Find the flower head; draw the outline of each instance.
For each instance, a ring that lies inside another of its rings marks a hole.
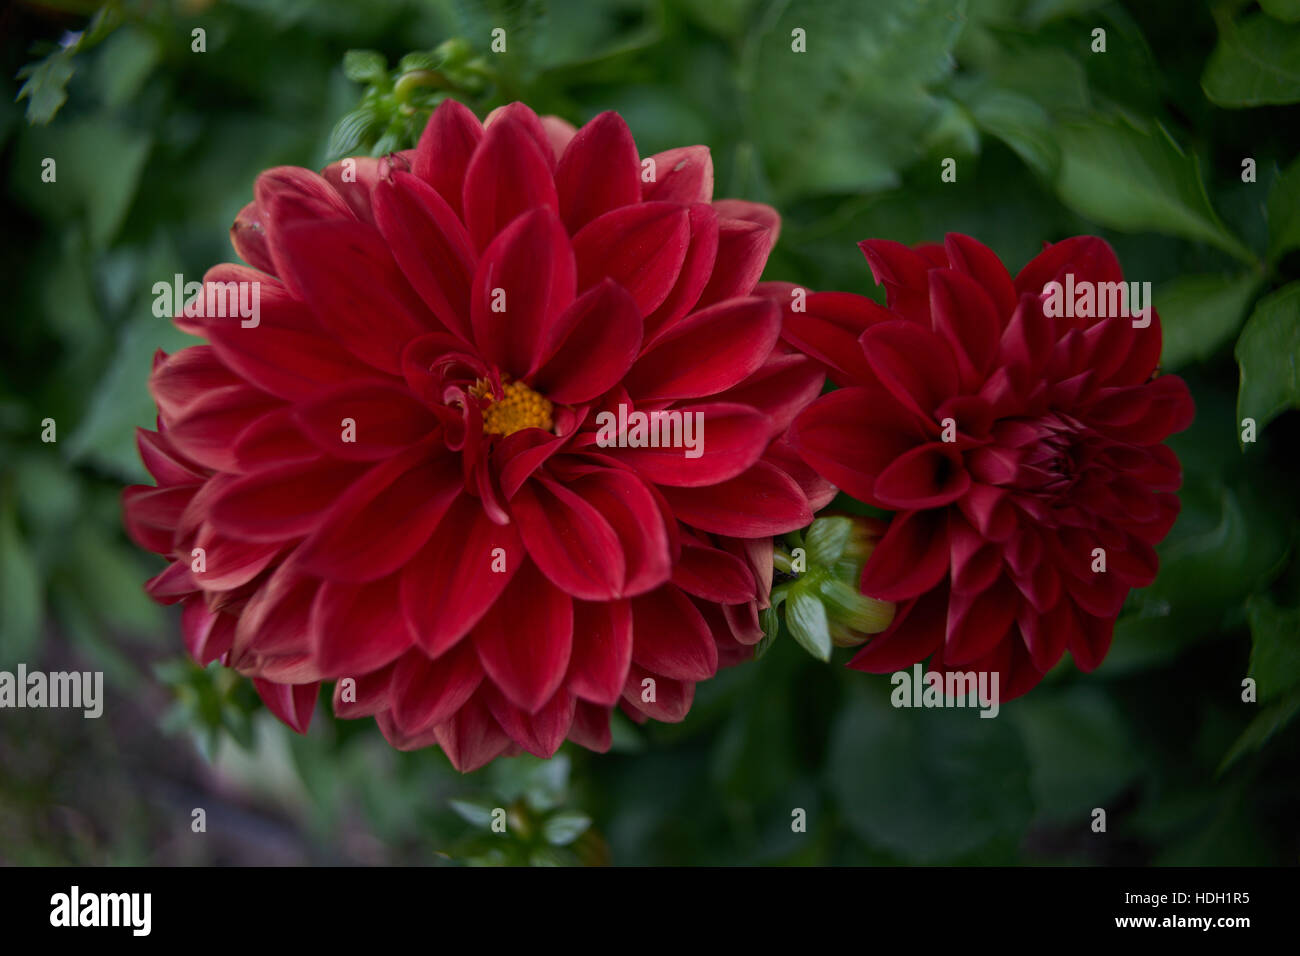
[[[606,112],[578,130],[513,103],[480,123],[468,109],[448,100],[434,113],[415,151],[342,161],[318,174],[290,167],[267,170],[232,230],[233,245],[249,266],[218,265],[205,282],[260,284],[258,322],[186,312],[176,322],[209,342],[157,360],[150,387],[159,407],[158,430],[140,432],[140,452],[159,485],[126,490],[126,524],[136,541],[171,561],[148,589],[160,601],[182,603],[186,644],[201,664],[219,659],[254,679],[267,705],[294,728],[305,730],[321,681],[335,681],[334,712],[345,717],[372,715],[398,748],[438,745],[465,771],[521,749],[549,757],[567,737],[599,750],[608,746],[611,707],[668,721],[684,717],[696,682],[714,674],[722,648],[758,640],[749,624],[770,587],[770,535],[807,525],[824,485],[776,441],[797,412],[818,394],[824,374],[815,362],[777,346],[780,310],[753,291],[779,227],[773,210],[747,202],[711,202],[712,168],[707,148],[687,146],[641,160],[625,122]],[[682,423],[701,423],[689,455],[670,442],[610,440],[600,425],[639,413],[678,437]]]
[[[1163,440],[1190,424],[1194,409],[1186,385],[1178,377],[1156,374],[1161,345],[1158,316],[1098,315],[1097,286],[1108,296],[1124,278],[1111,247],[1096,237],[1077,237],[1049,246],[1013,279],[991,250],[963,235],[949,235],[945,243],[912,249],[880,239],[861,243],[876,279],[886,287],[888,308],[847,293],[808,294],[804,312],[786,308],[786,340],[824,364],[841,388],[818,399],[796,419],[789,441],[818,473],[864,503],[896,512],[862,572],[863,594],[899,603],[894,623],[857,653],[850,666],[878,674],[898,670],[929,657],[933,670],[999,671],[1004,700],[1027,691],[1069,650],[1082,670],[1093,670],[1108,652],[1114,622],[1130,589],[1151,583],[1158,567],[1154,549],[1178,515],[1179,462]],[[1060,291],[1093,289],[1090,308],[1061,307]],[[788,303],[793,287],[767,283],[763,292]]]

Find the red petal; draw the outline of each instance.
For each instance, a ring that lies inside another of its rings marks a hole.
[[[881,382],[899,402],[928,419],[932,419],[934,411],[942,402],[956,394],[959,384],[957,368],[947,343],[933,332],[910,321],[896,320],[873,325],[862,334],[861,342],[868,362]]]
[[[526,125],[514,118],[507,117],[492,123],[487,129],[466,170],[463,191],[464,219],[476,249],[484,250],[498,234],[520,214],[543,207],[558,211],[558,199],[549,159]]]
[[[430,460],[428,448],[417,446],[374,467],[348,489],[322,519],[320,527],[301,544],[295,556],[305,571],[328,579],[358,582],[375,580],[396,571],[420,550],[464,486],[459,464],[452,455]]]
[[[714,182],[713,166],[709,149],[705,146],[690,146],[671,149],[649,157],[654,178],[641,184],[642,199],[647,201],[698,202],[706,203],[711,200]]]
[[[996,358],[1002,329],[1001,321],[994,303],[974,279],[952,269],[936,269],[929,272],[930,305],[933,329],[950,344],[956,360],[962,389],[972,393],[984,382]]]
[[[697,306],[703,307],[735,297],[748,295],[752,292],[760,277],[776,238],[776,230],[767,225],[740,219],[725,218],[715,202],[714,208],[719,214],[719,234],[717,254],[710,281],[698,299]]]
[[[445,99],[433,113],[418,143],[412,163],[412,172],[434,188],[458,217],[463,218],[462,193],[467,169],[476,148],[483,137],[482,126],[469,108],[452,99]]]
[[[505,591],[475,628],[474,640],[480,661],[492,681],[512,703],[531,714],[542,707],[560,687],[569,664],[573,633],[574,614],[572,599],[548,581],[529,561],[516,574]]]
[[[631,605],[626,601],[598,602],[575,601],[574,606],[574,629],[573,646],[566,684],[572,694],[597,704],[611,706],[617,702],[624,686],[631,660],[633,641]]]
[[[902,454],[878,475],[873,487],[874,498],[888,507],[898,509],[927,509],[942,506],[958,499],[970,488],[971,480],[963,465],[961,453],[950,443],[937,442],[915,447]]]
[[[694,313],[671,328],[646,349],[627,375],[624,383],[630,395],[644,401],[703,397],[716,394],[743,381],[762,366],[770,354],[780,333],[780,313],[770,300],[756,297],[730,300]]]
[[[390,692],[392,719],[407,734],[418,734],[437,724],[447,723],[466,704],[482,682],[484,673],[472,642],[461,642],[434,660],[418,649],[407,652],[395,665]]]
[[[408,563],[403,571],[402,603],[408,626],[426,654],[437,657],[466,635],[501,594],[525,558],[515,525],[497,525],[484,514],[480,501],[469,495],[462,495],[451,505],[427,546]],[[449,547],[457,552],[455,560],[448,560]]]
[[[381,668],[395,660],[412,645],[412,639],[401,612],[398,575],[392,575],[377,581],[361,585],[324,581],[318,590],[312,608],[308,626],[312,644],[322,675],[328,678],[358,677]]]
[[[804,460],[820,474],[853,497],[869,504],[877,504],[874,494],[875,478],[901,455],[920,444],[925,439],[908,415],[882,387],[872,381],[870,386],[842,388],[819,398],[797,417],[790,430],[790,442]]]
[[[948,233],[945,238],[944,248],[952,268],[959,270],[972,278],[992,300],[1001,325],[1017,307],[1019,297],[1009,274],[997,255],[987,247],[968,236],[957,233]]]
[[[397,375],[402,374],[401,355],[407,343],[423,333],[439,330],[436,321],[405,280],[383,238],[374,227],[356,222],[307,222],[289,228],[278,238],[284,257],[281,272],[290,286],[299,292],[325,328],[356,357],[382,371]]]
[[[538,209],[517,218],[490,243],[479,262],[474,281],[471,309],[474,337],[484,358],[517,378],[530,373],[554,350],[562,333],[556,322],[574,300],[576,274],[573,250],[559,218],[549,209]]]
[[[895,619],[887,630],[872,638],[847,665],[851,668],[871,673],[888,673],[905,668],[925,659],[941,646],[944,638],[948,598],[947,589],[940,588],[899,606]]]
[[[466,342],[470,341],[469,312],[471,281],[475,273],[476,259],[468,234],[453,210],[434,188],[415,176],[398,171],[375,187],[374,198],[376,222],[403,273],[431,311],[445,326]]]
[[[799,485],[783,471],[770,463],[761,460],[743,474],[713,486],[701,488],[663,488],[662,493],[679,519],[701,530],[738,537],[761,537],[795,530],[811,523],[813,515]]]
[[[545,359],[532,379],[533,386],[554,402],[561,404],[575,404],[595,399],[620,381],[636,359],[642,343],[642,323],[634,299],[612,279],[606,279],[579,296],[554,323],[554,352]]]
[[[388,458],[426,437],[437,428],[437,420],[424,405],[414,400],[406,388],[380,383],[345,384],[300,405],[295,410],[295,419],[306,435],[321,449],[336,457],[355,460],[375,460]]]
[[[319,683],[310,683],[294,685],[279,684],[256,678],[253,683],[259,695],[270,711],[285,724],[300,734],[306,734],[314,711],[319,689]]]
[[[251,202],[241,209],[230,229],[231,242],[238,256],[249,265],[270,275],[275,275],[275,267],[270,251],[268,240],[259,209],[256,202]]]
[[[608,450],[611,455],[636,469],[650,481],[660,485],[695,487],[711,485],[736,477],[754,464],[764,452],[770,438],[770,420],[754,409],[739,404],[707,403],[677,405],[671,408],[647,413],[650,433],[656,441],[668,437],[670,443],[660,447],[616,447]],[[685,424],[691,421],[693,449],[684,445]]]
[[[690,217],[688,207],[674,203],[644,202],[634,205],[621,207],[592,220],[573,237],[573,247],[578,266],[578,289],[586,289],[607,277],[611,277],[631,293],[642,315],[648,316],[667,299],[680,275],[690,241]]]
[[[679,681],[652,674],[633,664],[629,670],[628,678],[621,698],[632,714],[641,714],[663,722],[676,723],[684,719],[690,708],[693,699],[695,683],[686,681]]]
[[[364,472],[358,466],[325,460],[310,460],[277,465],[234,479],[211,503],[207,518],[221,531],[250,541],[278,542],[305,535],[321,523],[326,513]]]
[[[564,742],[573,720],[577,700],[565,690],[559,691],[541,708],[531,715],[514,706],[499,692],[490,690],[484,694],[484,699],[497,722],[508,735],[527,752],[544,759],[550,759]]]
[[[674,569],[672,583],[684,591],[703,600],[723,604],[740,604],[754,599],[756,591],[754,575],[746,564],[736,556],[683,536],[681,559]]]
[[[435,725],[434,731],[437,741],[454,767],[462,773],[468,773],[485,765],[505,751],[512,742],[492,716],[481,699],[483,695],[476,695],[447,723]]]
[[[556,167],[555,178],[562,218],[570,233],[575,233],[590,221],[610,211],[639,201],[641,197],[640,166],[635,142],[627,125],[617,113],[609,111],[600,114],[581,128],[568,144]]]
[[[571,595],[588,600],[608,600],[622,595],[625,577],[624,555],[617,533],[599,511],[568,488],[548,479],[526,482],[512,500],[512,511],[529,554],[549,579]]]
[[[711,278],[718,250],[719,228],[717,215],[711,207],[702,203],[694,203],[689,208],[689,245],[678,276],[668,296],[645,320],[646,340],[651,343],[654,338],[676,325],[696,304]]]
[[[937,510],[904,512],[895,516],[884,536],[876,546],[864,569],[861,585],[862,594],[883,600],[899,601],[918,596],[934,587],[946,576],[949,566],[949,550],[946,512]]]
[[[633,599],[633,660],[636,665],[655,675],[677,680],[700,681],[714,675],[718,665],[717,646],[703,617],[684,593],[671,584],[651,594]]]

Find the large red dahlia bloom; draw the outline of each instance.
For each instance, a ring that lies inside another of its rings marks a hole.
[[[1147,586],[1157,573],[1156,545],[1179,514],[1180,464],[1163,440],[1190,424],[1194,405],[1181,379],[1156,373],[1161,347],[1160,322],[1152,310],[1148,327],[1128,317],[1066,317],[1049,298],[1049,282],[1070,289],[1124,281],[1113,250],[1100,238],[1077,237],[1049,246],[1013,279],[992,251],[968,237],[953,234],[943,244],[911,248],[879,239],[861,243],[877,282],[886,286],[888,309],[860,296],[838,293],[809,294],[804,312],[786,306],[786,339],[827,366],[841,388],[820,398],[795,420],[789,440],[811,466],[851,496],[896,513],[864,569],[861,590],[869,596],[899,602],[896,621],[855,656],[850,666],[870,672],[892,672],[930,657],[931,669],[999,672],[1000,696],[1009,700],[1034,686],[1068,649],[1083,671],[1094,669],[1107,653],[1116,617],[1130,588]],[[794,287],[766,283],[762,291],[789,304]]]
[[[140,431],[140,452],[157,485],[125,491],[126,526],[139,544],[171,559],[147,589],[160,602],[182,602],[185,642],[200,664],[219,659],[252,678],[270,709],[296,729],[306,730],[321,681],[336,681],[334,707],[341,717],[374,716],[391,743],[404,749],[439,744],[462,771],[522,749],[549,757],[566,738],[604,750],[615,703],[642,719],[681,720],[694,690],[739,645],[758,641],[756,609],[768,598],[771,535],[805,525],[826,495],[817,478],[777,441],[795,414],[819,393],[824,372],[806,357],[779,349],[780,310],[752,292],[779,227],[772,209],[744,202],[711,202],[712,166],[704,146],[672,150],[642,163],[625,122],[606,112],[578,131],[514,103],[480,123],[469,110],[449,100],[437,110],[413,152],[337,162],[319,175],[298,167],[269,170],[231,232],[236,249],[249,266],[217,266],[206,283],[261,283],[259,320],[182,314],[177,323],[210,342],[157,360],[150,386],[159,408],[158,432]],[[602,438],[597,417],[606,412],[698,412],[704,422],[698,457],[679,447],[623,447]]]

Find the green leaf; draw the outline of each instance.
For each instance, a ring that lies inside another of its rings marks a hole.
[[[772,5],[777,17],[755,18],[742,64],[742,86],[748,94],[747,123],[775,190],[780,196],[863,192],[895,185],[900,168],[920,158],[923,140],[940,115],[942,103],[928,91],[952,70],[951,50],[963,26],[965,4],[959,0],[877,0],[865,16],[859,0],[828,0],[815,4]],[[793,51],[793,30],[804,30],[806,52]]]
[[[1218,770],[1222,773],[1243,757],[1262,748],[1275,733],[1290,723],[1300,711],[1300,691],[1295,691],[1286,697],[1264,707],[1237,740],[1225,756]]]
[[[835,721],[827,762],[830,787],[850,828],[867,842],[916,864],[956,859],[994,843],[1005,845],[1016,843],[1032,813],[1028,762],[1016,731],[1008,720],[980,718],[977,710],[963,708],[907,709],[891,707],[885,695],[861,690]]]
[[[1084,819],[1090,808],[1101,805],[1124,789],[1141,771],[1142,763],[1131,742],[1131,734],[1112,700],[1093,686],[1078,686],[1053,694],[1045,691],[1018,701],[1008,714],[1023,736],[1033,765],[1031,781],[1039,819],[1059,824],[1071,819]]]
[[[1281,608],[1265,595],[1254,595],[1247,601],[1247,611],[1252,637],[1252,648],[1249,673],[1256,681],[1259,702],[1271,702],[1300,685],[1300,608]]]
[[[825,607],[816,596],[801,588],[792,590],[786,604],[786,623],[793,637],[812,656],[823,661],[829,661],[832,650],[832,642]]]
[[[543,825],[542,834],[547,843],[553,846],[566,846],[572,843],[588,830],[592,822],[587,815],[574,811],[560,811],[549,817]]]
[[[135,97],[161,59],[161,49],[153,36],[141,29],[128,25],[115,33],[107,40],[95,65],[95,71],[98,79],[97,86],[105,104],[114,107],[121,106]]]
[[[145,475],[134,440],[136,427],[152,427],[157,412],[147,386],[154,353],[159,347],[171,351],[198,343],[177,329],[168,321],[147,313],[136,318],[127,326],[107,372],[95,387],[89,398],[87,411],[68,441],[66,452],[72,461],[88,460],[127,480],[143,480]]]
[[[852,519],[842,516],[830,516],[815,519],[806,532],[805,541],[808,561],[813,565],[826,567],[834,564],[841,556],[852,532]]]
[[[38,125],[48,124],[67,99],[66,87],[75,72],[73,64],[73,49],[65,48],[52,53],[37,63],[23,67],[18,73],[18,78],[27,78],[16,97],[17,101],[28,99],[26,116],[29,124]]]
[[[778,636],[780,627],[780,616],[775,606],[770,606],[760,611],[759,616],[760,625],[763,631],[763,636],[755,647],[754,656],[756,660],[761,659],[767,652]]]
[[[488,798],[459,798],[448,800],[448,804],[453,811],[464,820],[472,825],[488,829],[492,822],[494,812],[500,808],[497,802]]]
[[[1273,185],[1267,203],[1268,229],[1269,234],[1268,253],[1270,260],[1276,261],[1283,254],[1300,246],[1300,158],[1291,163]]]
[[[1055,19],[1087,13],[1105,4],[1109,0],[1031,0],[1024,14],[1026,21],[1035,28],[1039,27]]]
[[[1152,231],[1210,243],[1252,265],[1256,257],[1223,225],[1209,202],[1196,159],[1182,152],[1161,126],[1149,131],[1124,118],[1095,114],[1087,120],[1064,124],[1060,130],[1061,166],[1057,187],[1061,200],[1081,214],[1103,225],[1129,232]]]
[[[1287,22],[1300,22],[1300,0],[1260,0],[1260,6],[1270,17]]]
[[[1163,338],[1161,364],[1167,370],[1177,369],[1194,361],[1206,361],[1233,338],[1242,323],[1245,311],[1261,281],[1256,274],[1247,273],[1237,276],[1209,275],[1180,277],[1157,288],[1154,294],[1155,305],[1160,317]]]
[[[1232,108],[1291,103],[1300,100],[1300,25],[1280,22],[1259,12],[1236,23],[1225,16],[1219,18],[1219,41],[1206,66],[1202,79],[1202,86],[1207,96],[1217,105]]]
[[[1261,430],[1281,412],[1300,406],[1300,308],[1300,282],[1293,282],[1260,302],[1249,319],[1236,345],[1235,354],[1240,370],[1240,384],[1237,407],[1238,422],[1248,417],[1255,420],[1257,428]]]
[[[42,593],[40,576],[33,556],[20,535],[12,506],[5,505],[0,511],[0,664],[8,667],[30,658],[39,640],[42,616]]]
[[[381,53],[373,50],[353,49],[345,52],[343,59],[343,73],[352,82],[363,83],[379,82],[387,77],[387,60]]]
[[[13,177],[15,193],[39,215],[59,221],[85,214],[91,244],[101,248],[114,238],[135,196],[151,143],[149,135],[100,116],[65,121],[50,127],[27,129],[19,141],[14,169],[23,171]],[[45,158],[56,160],[56,181],[44,182],[41,175]]]
[[[1168,537],[1157,547],[1161,570],[1153,585],[1134,594],[1135,606],[1141,616],[1155,616],[1161,611],[1179,613],[1188,630],[1219,630],[1221,614],[1240,605],[1243,598],[1276,573],[1289,548],[1291,530],[1268,490],[1244,481],[1238,487],[1190,482],[1179,492],[1183,510]]]
[[[1017,154],[1034,172],[1047,179],[1054,177],[1059,167],[1060,155],[1050,117],[1041,105],[1028,97],[1014,92],[992,89],[978,94],[969,103],[972,116],[980,129],[1001,140]]]

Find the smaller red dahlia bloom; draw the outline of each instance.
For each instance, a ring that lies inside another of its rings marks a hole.
[[[1147,326],[1128,317],[1071,316],[1049,302],[1049,282],[1076,289],[1124,280],[1110,245],[1096,237],[1075,237],[1047,247],[1013,279],[992,251],[969,237],[950,233],[944,244],[912,248],[880,239],[860,243],[877,281],[886,288],[888,309],[860,296],[832,292],[807,295],[805,311],[793,310],[795,286],[765,283],[759,290],[785,305],[785,340],[824,364],[841,388],[818,399],[792,424],[790,442],[811,466],[845,492],[870,505],[897,512],[862,573],[863,594],[899,603],[895,622],[857,653],[849,666],[874,673],[894,672],[929,657],[931,669],[999,672],[1001,699],[1011,699],[1035,685],[1068,648],[1081,670],[1093,670],[1108,652],[1115,620],[1130,589],[1149,585],[1158,571],[1154,545],[1165,536],[1179,512],[1180,465],[1163,440],[1190,425],[1194,405],[1181,378],[1156,374],[1161,348],[1160,322],[1151,309]]]

